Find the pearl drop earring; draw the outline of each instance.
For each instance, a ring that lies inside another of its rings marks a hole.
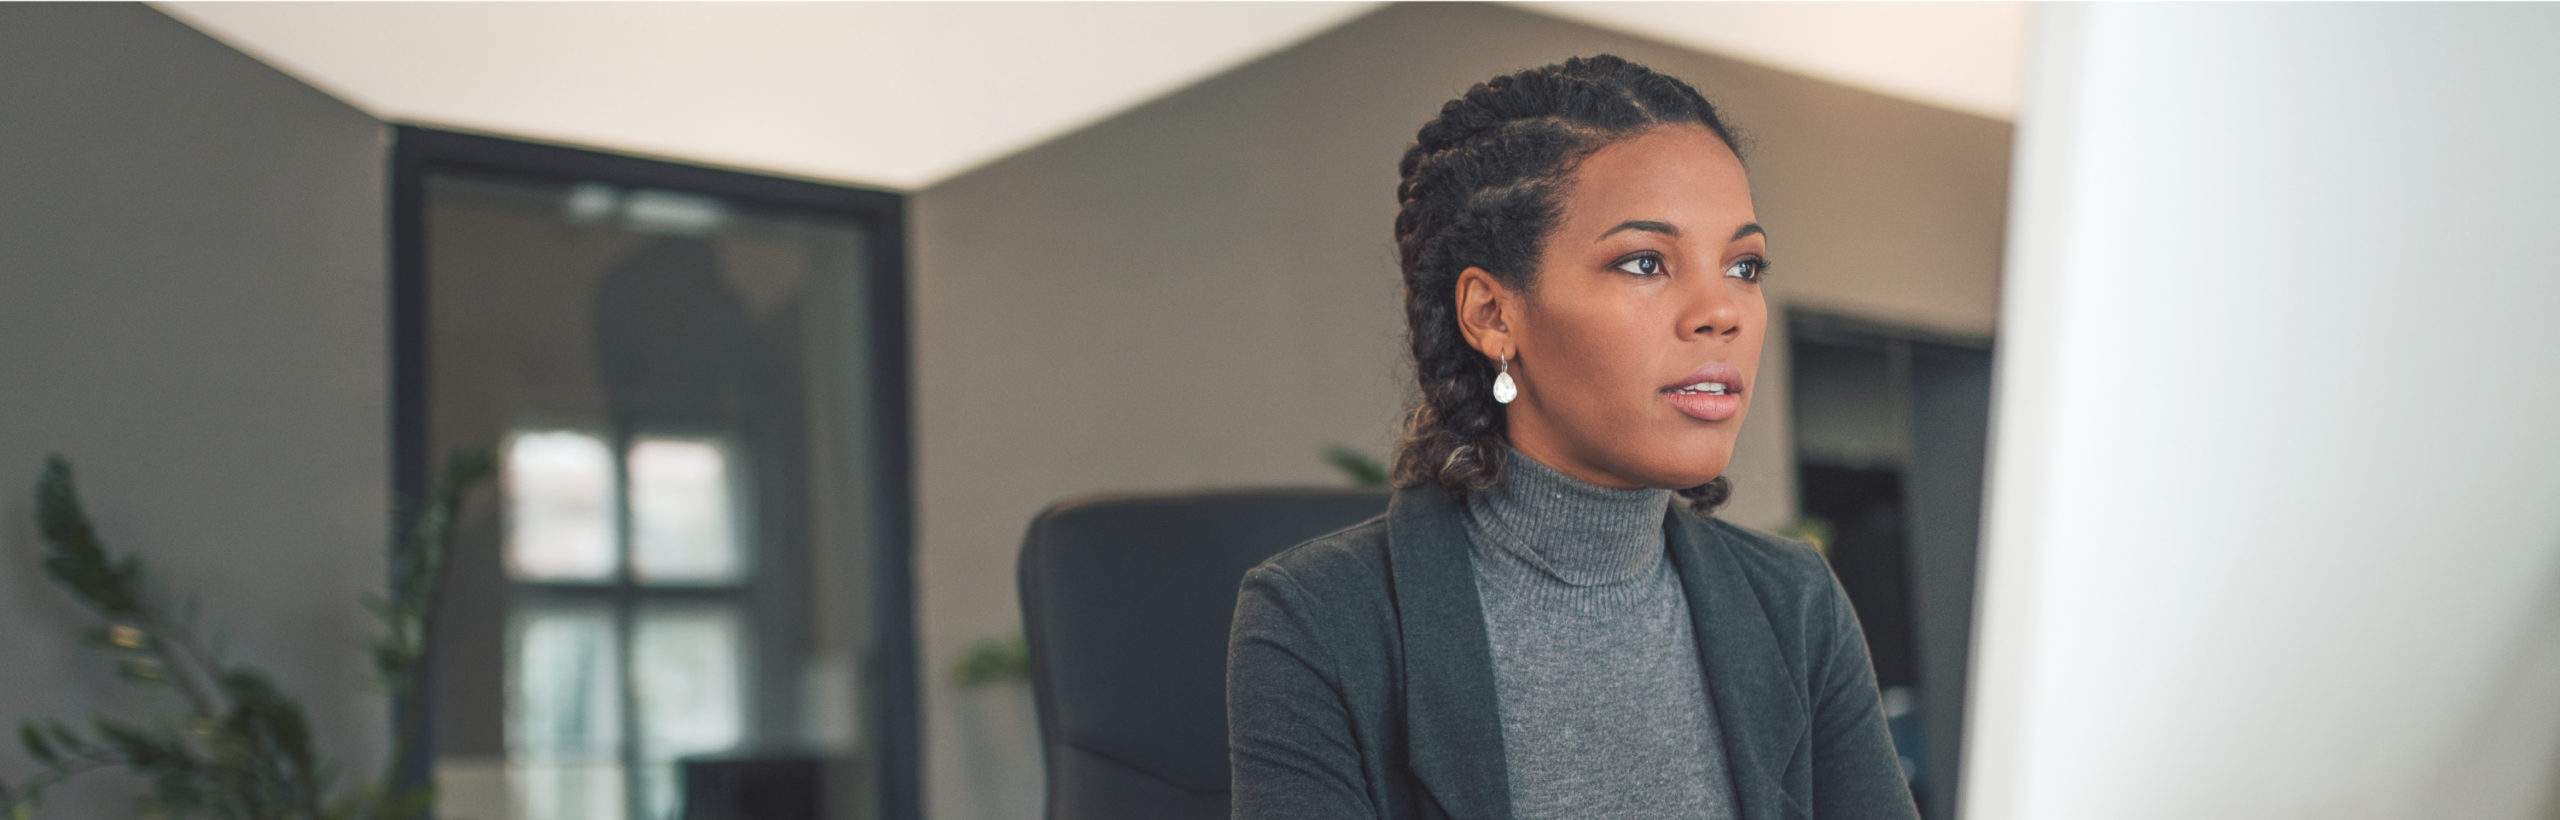
[[[1497,403],[1508,404],[1517,396],[1518,390],[1515,382],[1507,370],[1507,357],[1498,360],[1501,370],[1492,382],[1492,393]]]

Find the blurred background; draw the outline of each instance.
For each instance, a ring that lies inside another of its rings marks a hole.
[[[1042,515],[1096,499],[1374,484],[1411,389],[1391,229],[1396,158],[1439,104],[1492,75],[1606,51],[1691,81],[1743,132],[1759,218],[1773,237],[1768,340],[1724,518],[1814,543],[1841,577],[1864,626],[1906,771],[1927,817],[2560,817],[2560,435],[2542,416],[2560,401],[2559,130],[2560,6],[1762,3],[826,3],[820,4],[0,3],[0,639],[0,719],[156,714],[154,642],[187,630],[295,694],[339,779],[436,784],[439,817],[1030,817],[1058,811],[1064,685],[1034,680],[1074,662],[1022,591]],[[459,497],[416,686],[387,699],[362,648],[383,629],[358,601],[402,577],[396,534],[434,497],[446,454],[479,447],[497,457],[488,485]],[[143,593],[196,605],[132,642],[81,643],[99,621],[45,564],[60,548],[37,478],[60,453],[107,548],[142,561]],[[42,817],[124,816],[145,781],[103,774],[50,788]],[[43,742],[0,745],[0,785],[21,787],[50,770]],[[1150,691],[1151,667],[1103,667],[1112,685]],[[1232,574],[1192,583],[1232,599]]]

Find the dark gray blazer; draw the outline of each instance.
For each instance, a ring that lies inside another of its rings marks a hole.
[[[1250,569],[1241,582],[1228,651],[1227,701],[1233,817],[1509,818],[1509,792],[1495,685],[1460,501],[1437,488],[1395,491],[1387,512],[1289,548]],[[1694,513],[1676,499],[1665,519],[1667,544],[1692,614],[1708,691],[1720,722],[1739,810],[1743,818],[1917,818],[1917,811],[1891,744],[1861,626],[1825,561],[1808,547]]]

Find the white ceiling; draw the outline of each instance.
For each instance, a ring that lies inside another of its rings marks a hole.
[[[2014,121],[2022,87],[2030,8],[2023,2],[1530,2],[1518,4],[1534,11],[1994,119]]]
[[[893,2],[785,3],[163,2],[152,5],[240,50],[383,119],[900,190],[918,189],[1304,40],[1378,6],[1373,2],[1139,3]],[[1991,117],[2012,118],[2019,92],[2026,9],[2015,3],[1532,3],[1525,8]]]

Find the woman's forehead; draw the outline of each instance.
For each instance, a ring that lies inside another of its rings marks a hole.
[[[1578,165],[1564,200],[1563,227],[1579,228],[1595,241],[1611,227],[1628,220],[1664,221],[1715,240],[1755,219],[1746,175],[1738,159],[1722,141],[1703,127],[1664,127],[1623,139],[1597,150]]]

